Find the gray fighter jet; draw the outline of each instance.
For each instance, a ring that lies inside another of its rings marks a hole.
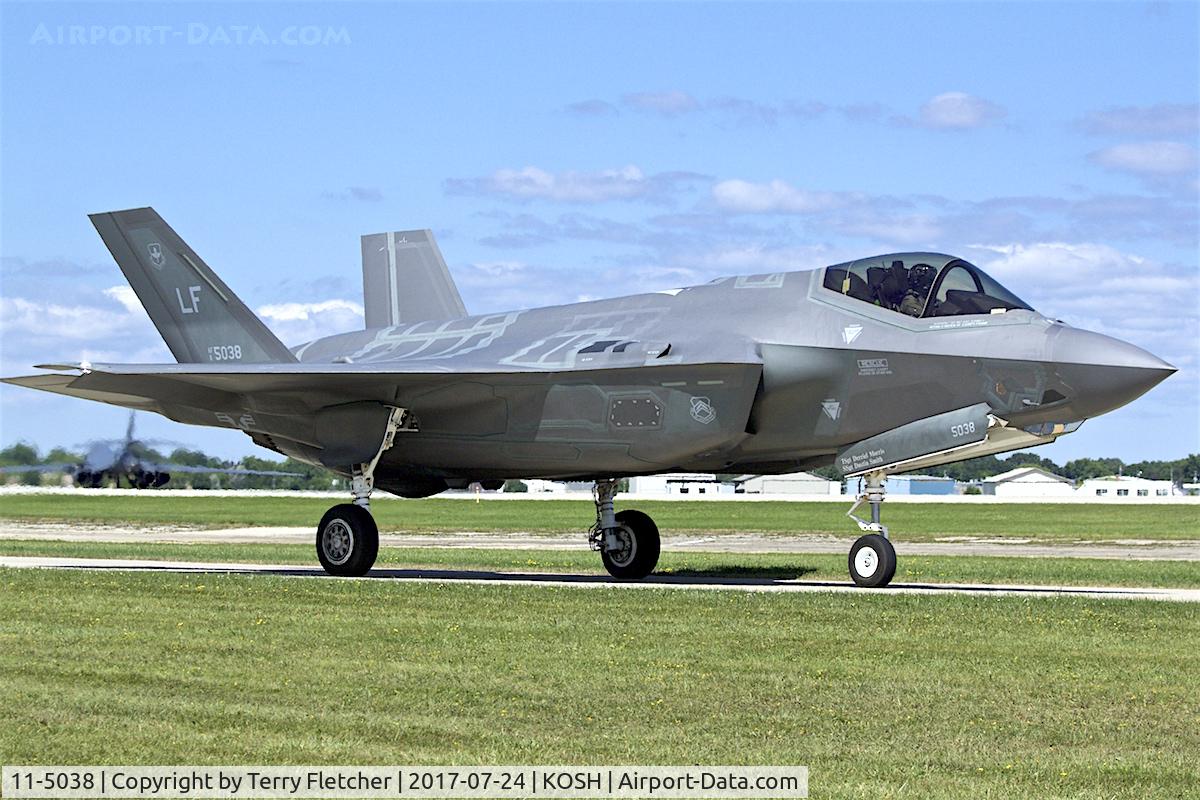
[[[241,429],[257,444],[351,478],[353,502],[332,507],[316,529],[317,558],[332,575],[362,575],[375,561],[379,537],[367,504],[375,487],[406,497],[423,497],[478,481],[488,488],[513,477],[595,481],[595,518],[588,539],[612,576],[641,579],[655,568],[660,534],[647,514],[613,510],[618,478],[674,471],[782,473],[833,463],[866,486],[849,513],[865,533],[849,551],[850,576],[861,586],[884,586],[892,579],[897,561],[880,514],[886,475],[1054,441],[1092,417],[1127,404],[1176,371],[1172,366],[1130,344],[1046,318],[971,263],[945,254],[909,253],[878,256],[818,269],[723,278],[698,286],[546,308],[468,316],[429,231],[374,234],[362,240],[367,330],[334,335],[290,349],[284,346],[151,208],[92,215],[92,221],[179,363],[42,365],[57,373],[7,379],[9,383],[159,413],[179,422]],[[871,517],[854,516],[864,502]]]
[[[110,480],[119,487],[123,479],[130,488],[141,489],[158,488],[168,484],[172,474],[218,474],[242,476],[298,477],[299,473],[269,470],[256,470],[236,468],[214,468],[153,461],[147,458],[149,445],[154,443],[150,440],[139,440],[134,437],[136,412],[131,411],[124,440],[94,440],[88,446],[82,462],[7,466],[0,469],[0,474],[39,472],[61,472],[70,474],[77,487],[98,488]]]

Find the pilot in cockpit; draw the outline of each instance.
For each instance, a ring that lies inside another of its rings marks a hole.
[[[908,272],[908,287],[898,306],[898,311],[914,317],[920,317],[924,310],[929,293],[937,271],[928,264],[920,263],[913,266]]]

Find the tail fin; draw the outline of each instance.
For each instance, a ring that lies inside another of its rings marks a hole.
[[[91,220],[175,358],[180,363],[230,362],[241,363],[289,363],[298,360],[237,297],[151,207],[90,215]]]
[[[387,327],[430,320],[441,321],[465,317],[467,312],[431,231],[427,229],[365,235],[361,236],[365,319],[367,328]]]

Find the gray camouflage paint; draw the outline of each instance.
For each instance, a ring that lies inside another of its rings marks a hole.
[[[239,428],[264,447],[347,474],[352,464],[370,459],[379,445],[389,405],[410,409],[418,430],[402,431],[375,471],[379,488],[414,496],[480,479],[531,478],[589,479],[681,470],[778,473],[830,463],[840,450],[910,423],[981,405],[1015,429],[1082,421],[1126,404],[1171,374],[1174,368],[1133,345],[1061,324],[1033,311],[916,319],[824,288],[821,269],[724,278],[699,286],[561,306],[421,322],[334,335],[287,351],[150,208],[93,216],[97,228],[180,362],[174,365],[72,365],[74,373],[7,379],[11,383],[159,413],[182,423]],[[153,242],[166,247],[166,270],[154,265]],[[236,342],[243,356],[229,364],[220,358]],[[944,264],[950,257],[926,253],[922,259]],[[1019,447],[1054,439],[1048,434]]]

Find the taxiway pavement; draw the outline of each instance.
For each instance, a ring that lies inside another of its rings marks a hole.
[[[316,580],[369,580],[426,583],[451,583],[604,589],[714,590],[752,592],[853,592],[871,596],[882,594],[1065,597],[1200,602],[1200,589],[1176,589],[1141,587],[1103,587],[897,583],[881,589],[864,589],[847,582],[735,577],[707,577],[654,575],[640,581],[623,581],[600,575],[512,572],[446,569],[375,569],[363,578],[351,579],[328,576],[320,567],[204,562],[182,562],[154,560],[0,556],[0,567],[10,568],[190,574],[226,574],[263,575]]]
[[[1131,560],[1175,560],[1200,561],[1200,540],[1168,541],[1138,539],[1084,543],[1054,544],[1009,538],[961,537],[931,542],[908,542],[901,534],[892,541],[899,556],[1005,556],[1043,558],[1097,558]],[[294,544],[314,545],[315,527],[266,527],[215,529],[193,529],[165,526],[138,526],[120,524],[40,523],[7,520],[0,524],[0,539],[79,541],[127,543]],[[846,538],[816,534],[766,534],[721,532],[663,536],[663,551],[807,554],[847,554],[855,536]],[[528,533],[453,532],[434,534],[382,534],[381,547],[434,547],[537,550],[582,550],[588,547],[583,533],[540,535]]]

